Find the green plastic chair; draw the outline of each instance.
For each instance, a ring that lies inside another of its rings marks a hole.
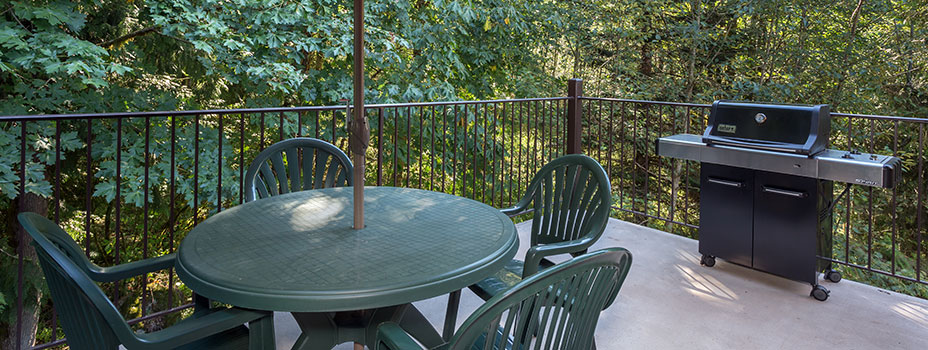
[[[273,313],[234,308],[205,310],[172,326],[159,331],[141,334],[133,331],[111,302],[85,271],[93,271],[100,279],[113,281],[167,268],[173,266],[173,255],[101,269],[87,259],[72,238],[53,222],[35,213],[22,213],[17,216],[27,233],[31,236],[62,327],[70,349],[117,349],[120,344],[129,350],[142,349],[274,349]]]
[[[489,300],[472,314],[453,335],[449,342],[433,349],[465,350],[492,349],[587,349],[596,348],[593,343],[594,333],[601,311],[613,303],[627,275],[632,262],[632,255],[623,248],[609,248],[580,256],[535,274]],[[386,322],[378,326],[376,350],[409,349],[422,349],[420,345],[396,323]]]
[[[486,300],[510,288],[523,279],[554,264],[548,257],[561,254],[576,256],[586,253],[587,249],[600,238],[604,231],[608,220],[612,202],[611,187],[607,174],[596,160],[584,155],[574,154],[560,157],[544,165],[534,177],[525,194],[515,206],[501,211],[511,217],[527,212],[531,208],[533,217],[530,239],[530,246],[523,261],[513,259],[501,271],[469,287],[475,294]]]
[[[333,144],[315,138],[292,138],[275,143],[260,153],[250,165],[245,176],[245,202],[298,191],[334,187],[352,186],[353,182],[353,166],[347,155]]]

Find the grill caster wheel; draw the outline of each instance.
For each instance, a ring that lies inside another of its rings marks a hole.
[[[842,278],[842,276],[840,272],[833,270],[827,270],[824,277],[831,282],[836,283],[840,282]]]
[[[703,254],[701,258],[700,263],[708,267],[712,267],[715,265],[716,261],[715,262],[715,257],[712,256],[707,254]]]
[[[830,291],[823,286],[819,285],[815,285],[812,290],[810,294],[812,297],[819,301],[824,301],[828,299],[830,292]]]

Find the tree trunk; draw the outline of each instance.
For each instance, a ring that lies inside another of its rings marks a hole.
[[[844,65],[843,73],[839,79],[832,101],[832,110],[837,110],[841,99],[842,88],[846,81],[848,73],[853,65],[853,63],[848,61],[850,51],[853,49],[853,44],[856,37],[856,31],[860,13],[865,1],[863,0],[859,0],[854,10],[851,15],[847,37],[846,47],[843,53],[843,58],[839,61]]]
[[[8,338],[1,341],[2,349],[29,349],[34,345],[36,338],[36,333],[39,321],[39,313],[41,306],[42,294],[40,290],[35,290],[23,287],[23,304],[21,328],[17,326],[18,318],[14,317],[9,329]],[[37,255],[31,243],[31,238],[15,220],[9,226],[15,234],[12,244],[23,247],[21,252],[24,265],[34,265],[38,271]],[[26,193],[21,201],[17,200],[14,209],[14,213],[29,212],[34,212],[47,217],[48,210],[48,201],[41,196],[31,193]],[[17,329],[21,329],[21,341],[17,336]]]

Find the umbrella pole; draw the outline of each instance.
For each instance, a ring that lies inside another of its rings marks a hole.
[[[364,29],[363,25],[364,11],[364,4],[363,0],[354,0],[354,112],[355,114],[353,122],[359,126],[366,126],[366,117],[364,105]],[[354,163],[354,229],[358,230],[364,228],[364,193],[365,151],[353,151]],[[359,137],[359,133],[360,127],[352,127],[352,136]],[[366,149],[366,144],[362,147]]]

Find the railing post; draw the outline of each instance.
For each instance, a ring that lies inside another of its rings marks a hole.
[[[578,154],[582,153],[582,145],[581,141],[582,129],[582,103],[579,97],[583,95],[582,88],[582,79],[576,78],[568,80],[568,94],[567,119],[567,154]]]

